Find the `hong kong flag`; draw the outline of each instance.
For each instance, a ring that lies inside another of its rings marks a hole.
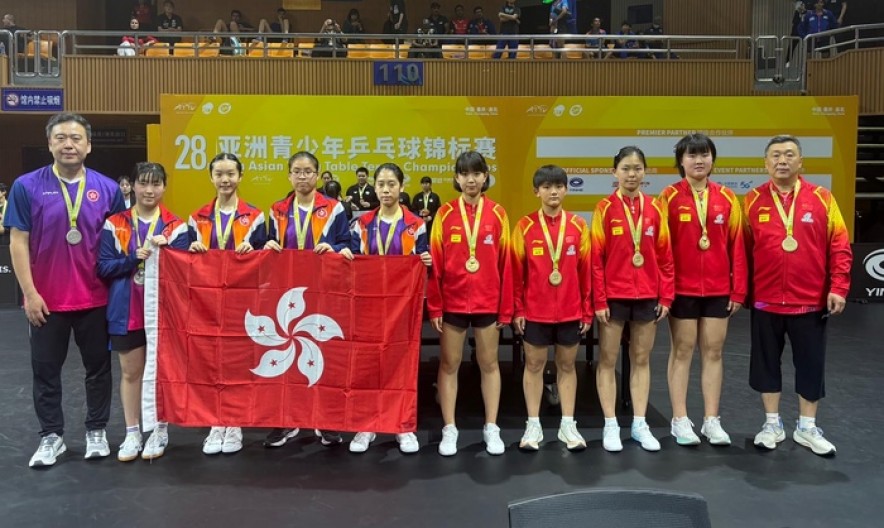
[[[186,426],[296,427],[343,431],[408,432],[416,430],[417,380],[425,268],[414,256],[358,257],[351,262],[336,254],[319,255],[304,251],[259,251],[244,255],[214,250],[202,255],[164,249],[147,262],[145,292],[145,319],[148,342],[143,392],[143,416],[148,430],[158,420]]]

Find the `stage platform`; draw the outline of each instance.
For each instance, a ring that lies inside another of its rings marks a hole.
[[[84,397],[80,359],[72,342],[65,373],[66,454],[49,470],[31,470],[26,465],[39,440],[33,411],[26,320],[19,310],[0,310],[0,527],[156,526],[177,527],[329,526],[334,527],[507,527],[507,503],[515,499],[589,487],[651,488],[699,493],[706,498],[715,528],[872,527],[884,524],[882,453],[877,434],[884,429],[884,414],[877,406],[884,396],[883,305],[849,304],[846,315],[832,318],[829,328],[827,395],[821,406],[819,422],[838,449],[837,457],[821,458],[790,440],[797,409],[789,350],[784,356],[785,375],[783,415],[789,437],[775,452],[759,452],[751,443],[764,418],[758,395],[748,387],[748,313],[735,315],[725,353],[725,384],[721,411],[723,423],[735,443],[730,447],[679,447],[669,435],[670,407],[666,383],[669,332],[665,324],[659,329],[652,359],[650,426],[663,445],[659,453],[646,453],[633,441],[624,441],[624,452],[609,454],[600,447],[602,421],[591,370],[581,353],[577,421],[590,446],[585,452],[569,453],[556,438],[560,409],[544,403],[545,443],[538,453],[523,453],[516,449],[525,421],[520,374],[513,371],[509,347],[501,349],[503,388],[500,423],[508,452],[499,458],[485,454],[481,440],[482,415],[477,370],[466,363],[461,371],[459,408],[460,452],[447,459],[436,454],[442,421],[433,396],[437,349],[425,346],[420,374],[419,454],[401,455],[392,436],[381,436],[364,455],[349,454],[345,446],[324,448],[305,430],[295,441],[279,449],[263,449],[264,430],[245,430],[245,447],[238,455],[206,457],[200,449],[207,430],[172,428],[167,455],[153,462],[119,463],[114,456],[125,430],[117,391],[119,367],[114,363],[115,390],[111,424],[107,427],[113,455],[101,461],[84,461]],[[690,415],[698,429],[703,416],[699,386],[699,361],[695,359],[689,396]],[[628,434],[629,412],[620,414],[624,435]]]

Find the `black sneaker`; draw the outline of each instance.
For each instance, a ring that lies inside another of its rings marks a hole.
[[[335,431],[326,431],[314,430],[315,435],[319,437],[322,445],[328,447],[333,446],[340,445],[343,441],[340,433]]]
[[[287,442],[297,436],[299,432],[298,428],[291,429],[281,428],[274,428],[268,435],[263,442],[264,448],[271,448],[284,446]]]

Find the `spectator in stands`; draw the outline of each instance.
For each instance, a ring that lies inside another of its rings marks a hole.
[[[495,28],[492,21],[484,17],[483,8],[480,6],[475,6],[473,13],[473,17],[470,21],[468,27],[468,33],[472,35],[491,35],[496,34]]]
[[[122,56],[136,56],[144,46],[151,45],[158,41],[155,37],[148,35],[137,35],[141,28],[138,18],[134,16],[130,19],[129,27],[135,34],[131,36],[124,36],[117,50],[117,55]]]
[[[807,12],[799,29],[799,34],[803,37],[831,30],[837,28],[837,20],[832,12],[824,8],[826,0],[816,0],[813,12]],[[823,40],[811,39],[809,45],[811,51],[816,47],[828,44],[827,39]]]
[[[361,20],[359,9],[353,8],[349,12],[347,17],[343,25],[343,33],[348,34],[363,34],[366,32],[363,24]]]
[[[276,10],[276,21],[272,23],[263,18],[259,21],[258,28],[258,33],[289,33],[291,29],[291,25],[284,8],[281,7]],[[268,42],[288,42],[288,39],[282,38],[276,38],[268,37]]]
[[[600,38],[590,38],[586,40],[586,47],[597,51],[590,51],[588,55],[590,57],[601,57],[602,52],[598,50],[605,45]],[[588,35],[607,35],[607,33],[601,26],[601,19],[597,17],[593,19],[591,27],[587,34]],[[606,59],[610,54],[609,53],[605,55]]]
[[[841,27],[844,26],[844,21],[847,10],[848,4],[847,0],[825,0],[825,8],[833,14],[836,19],[837,27]]]
[[[441,7],[439,3],[434,1],[430,5],[431,12],[428,18],[429,25],[435,30],[435,34],[440,35],[444,35],[450,33],[450,24],[448,18],[441,14]]]
[[[224,24],[226,29],[231,33],[250,32],[255,31],[254,27],[244,20],[241,11],[237,10],[232,10],[230,14],[230,21],[226,25],[223,20],[219,19],[215,27],[219,24]]]
[[[10,14],[3,15],[2,24],[2,28],[14,34],[18,31],[27,31],[27,29],[16,25],[14,15]],[[16,40],[18,49],[17,52],[21,53],[25,51],[27,47],[27,34],[21,33]],[[4,35],[0,40],[6,48],[6,53],[11,56],[13,55],[13,51],[11,47],[11,43],[8,38]]]
[[[145,31],[150,31],[153,25],[154,11],[152,3],[147,0],[138,0],[136,4],[133,6],[132,13],[132,17],[138,20],[140,28]]]
[[[346,192],[346,196],[343,200],[345,209],[349,208],[353,210],[362,212],[369,211],[379,206],[380,202],[377,195],[374,187],[368,183],[368,169],[365,167],[359,167],[356,171],[357,183],[349,187]]]
[[[520,8],[515,5],[515,0],[506,0],[505,4],[501,7],[498,16],[500,24],[500,34],[510,36],[511,38],[499,40],[493,58],[498,60],[502,55],[502,50],[506,48],[510,50],[508,54],[508,59],[515,59],[519,43],[517,38],[512,37],[519,34],[519,29],[521,12]]]
[[[438,33],[436,27],[428,18],[422,20],[422,25],[417,29],[417,33],[421,37],[413,41],[412,48],[412,56],[416,58],[442,58],[440,41],[436,37]]]
[[[385,34],[403,34],[407,33],[408,26],[407,19],[405,12],[405,0],[390,0],[389,14],[387,20],[384,25],[383,32]]]
[[[570,6],[570,0],[554,0],[550,7],[549,25],[550,33],[554,35],[559,34],[569,34],[569,23],[572,16]],[[562,41],[559,39],[551,39],[550,44],[552,48],[562,48]],[[564,58],[564,55],[560,55],[559,58]]]
[[[650,28],[646,29],[645,35],[664,35],[665,32],[661,24],[662,20],[660,16],[656,16]],[[665,50],[667,46],[663,40],[654,40],[652,41],[646,41],[647,46],[646,47],[650,49],[661,50]],[[672,54],[668,57],[666,51],[656,51],[649,53],[649,56],[657,59],[676,58]]]
[[[183,19],[175,13],[175,3],[171,0],[166,0],[163,4],[163,13],[157,19],[155,26],[158,32],[166,33],[169,32],[180,32],[184,30]],[[158,39],[171,45],[180,41],[180,38],[174,37],[162,37]]]
[[[789,49],[786,60],[786,67],[789,67],[791,60],[796,48],[800,45],[801,29],[807,10],[806,5],[803,0],[796,1],[792,20],[791,36],[796,38],[792,40],[792,44]]]
[[[615,48],[619,50],[616,54],[617,57],[622,58],[638,57],[638,54],[634,52],[630,52],[630,50],[636,50],[639,48],[637,40],[621,38],[616,41]],[[624,21],[621,26],[621,30],[617,35],[626,36],[635,36],[635,34],[630,23]]]
[[[342,33],[340,26],[332,19],[326,19],[321,27],[319,32],[323,35],[316,39],[313,51],[311,57],[332,57],[334,58],[347,56],[347,52],[340,36]]]
[[[465,10],[463,5],[459,4],[455,6],[455,12],[454,16],[450,21],[450,33],[458,35],[464,35],[468,34],[469,20],[465,16]]]

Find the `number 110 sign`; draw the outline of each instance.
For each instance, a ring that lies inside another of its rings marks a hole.
[[[413,86],[423,86],[424,82],[424,64],[420,61],[377,61],[373,63],[373,75],[374,85]]]

